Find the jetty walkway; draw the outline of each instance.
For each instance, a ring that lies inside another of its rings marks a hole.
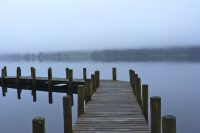
[[[94,132],[101,133],[123,133],[127,132],[134,133],[150,133],[149,130],[148,126],[141,109],[133,93],[131,86],[129,82],[118,81],[106,80],[100,81],[100,86],[97,90],[93,95],[91,101],[88,102],[85,108],[85,113],[80,116],[73,129],[74,133],[90,133]]]

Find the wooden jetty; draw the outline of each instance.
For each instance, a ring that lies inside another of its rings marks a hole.
[[[33,97],[33,101],[36,101],[36,91],[44,91],[48,92],[49,96],[49,103],[53,103],[52,92],[58,92],[67,93],[68,95],[63,97],[63,109],[64,129],[64,133],[136,133],[161,133],[161,126],[163,133],[176,133],[176,119],[174,116],[170,115],[163,116],[161,120],[161,98],[157,96],[150,97],[150,117],[151,127],[149,128],[148,124],[149,120],[148,107],[149,102],[148,89],[148,84],[142,84],[139,76],[133,70],[129,70],[129,74],[130,82],[117,80],[117,68],[112,68],[113,76],[112,74],[113,80],[104,80],[100,79],[100,71],[96,71],[90,76],[92,77],[87,78],[87,72],[86,68],[83,68],[83,79],[73,79],[73,70],[66,67],[66,78],[56,78],[52,76],[52,70],[50,67],[48,70],[48,77],[36,77],[36,73],[35,68],[31,67],[31,76],[21,76],[21,70],[18,66],[16,77],[12,76],[7,76],[7,69],[5,66],[2,70],[0,81],[0,86],[2,86],[2,92],[3,96],[6,96],[7,88],[12,88],[17,89],[18,99],[21,99],[21,93],[23,89],[30,90]],[[33,126],[33,133],[45,133],[45,118],[41,117],[37,117],[32,120]],[[76,93],[78,96],[77,104],[78,108],[77,112],[78,116],[78,120],[74,126],[72,124],[72,113],[71,107],[73,104],[73,93]]]
[[[101,80],[100,85],[100,86],[97,90],[97,91],[92,97],[91,101],[89,101],[85,108],[85,113],[80,116],[73,129],[73,133],[90,133],[94,132],[103,133],[122,133],[126,132],[131,133],[150,133],[148,126],[141,109],[133,93],[131,86],[129,82],[118,81],[108,80]]]
[[[72,89],[75,94],[77,93],[77,91],[76,89],[78,85],[82,85],[86,82],[84,80],[80,79],[74,79],[71,83],[68,79],[64,78],[56,78],[56,77],[51,79],[52,89],[53,87],[52,92],[54,92],[67,93],[69,84],[70,83]],[[48,91],[48,78],[46,77],[36,77],[35,82],[37,92],[38,91]],[[21,76],[20,79],[19,83],[21,88],[24,90],[32,90],[31,85],[32,87],[32,82],[33,78],[30,76]],[[4,77],[4,84],[9,88],[11,88],[15,89],[17,87],[17,83],[16,76],[7,76],[9,77]],[[0,78],[0,86],[2,86],[2,78]]]

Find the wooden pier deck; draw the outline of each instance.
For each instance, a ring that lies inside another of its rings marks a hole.
[[[141,109],[137,101],[130,84],[129,82],[120,81],[106,80],[101,80],[100,82],[100,86],[97,90],[95,94],[93,94],[91,102],[90,100],[85,107],[85,113],[80,116],[73,129],[73,133],[150,133],[148,126]]]

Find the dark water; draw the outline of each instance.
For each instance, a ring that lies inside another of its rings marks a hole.
[[[74,78],[82,78],[82,68],[87,66],[88,70],[88,76],[96,70],[101,70],[101,78],[107,79],[111,79],[111,67],[118,67],[118,79],[128,81],[128,71],[130,68],[135,70],[141,78],[143,83],[149,84],[149,88],[150,96],[162,96],[162,115],[171,114],[177,116],[177,127],[178,133],[198,133],[199,131],[198,123],[200,118],[199,112],[200,108],[199,104],[200,100],[199,94],[200,92],[200,81],[199,83],[200,75],[200,64],[178,63],[132,63],[116,62],[112,63],[90,62],[69,62],[65,63],[57,62],[47,62],[43,63],[35,62],[1,62],[0,67],[7,66],[8,71],[8,75],[15,75],[16,71],[16,67],[19,66],[22,68],[22,75],[30,75],[30,67],[33,66],[37,69],[37,76],[47,76],[47,69],[50,65],[53,69],[53,76],[58,77],[65,77],[65,68],[69,67],[74,69]],[[22,91],[22,100],[17,100],[17,95],[16,90],[8,89],[7,97],[3,97],[0,90],[0,119],[0,133],[32,133],[32,121],[33,117],[42,116],[46,118],[46,127],[47,133],[63,133],[63,126],[62,97],[66,94],[54,93],[53,96],[53,104],[48,104],[48,94],[44,92],[37,93],[38,100],[34,103],[32,100],[31,91]],[[77,121],[77,115],[76,104],[73,107],[73,122]],[[74,97],[76,103],[76,94]]]

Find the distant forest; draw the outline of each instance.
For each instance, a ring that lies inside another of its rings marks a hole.
[[[37,60],[41,62],[44,61],[64,61],[68,59],[68,54],[64,52],[63,54],[63,52],[47,53],[39,52],[41,53],[35,54],[31,53],[21,54],[6,54],[0,55],[0,60],[9,61],[33,61]]]
[[[144,62],[148,61],[152,62],[159,61],[183,62],[200,62],[200,46],[192,46],[190,47],[181,47],[165,48],[139,49],[116,50],[111,50],[91,51],[77,51],[69,52],[71,51],[57,52],[47,52],[49,53],[42,52],[35,54],[31,53],[23,54],[4,54],[0,55],[0,60],[9,61],[34,61],[36,60],[41,62],[44,61],[99,61],[103,62],[120,61],[126,61],[133,62],[135,61],[140,62]]]
[[[110,50],[96,51],[91,55],[92,59],[92,60],[99,61],[103,61],[107,62],[112,61],[172,61],[181,62],[186,61],[195,62],[199,62],[200,60],[200,46],[195,46],[197,47],[182,47],[159,49],[137,49],[119,50]]]

